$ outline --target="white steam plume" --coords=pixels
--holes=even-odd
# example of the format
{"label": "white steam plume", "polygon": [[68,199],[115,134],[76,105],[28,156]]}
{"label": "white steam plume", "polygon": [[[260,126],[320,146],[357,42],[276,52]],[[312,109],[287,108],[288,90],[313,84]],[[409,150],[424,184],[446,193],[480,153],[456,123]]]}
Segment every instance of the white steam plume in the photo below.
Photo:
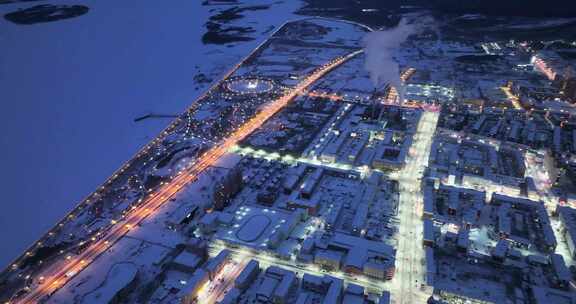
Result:
{"label": "white steam plume", "polygon": [[398,63],[394,57],[401,44],[412,34],[416,32],[416,27],[412,24],[408,24],[404,17],[395,28],[385,30],[370,32],[363,38],[363,42],[365,53],[365,69],[369,72],[371,80],[375,88],[378,88],[385,84],[395,87],[399,94],[400,102],[404,102],[404,91],[402,82],[400,78],[400,71]]}

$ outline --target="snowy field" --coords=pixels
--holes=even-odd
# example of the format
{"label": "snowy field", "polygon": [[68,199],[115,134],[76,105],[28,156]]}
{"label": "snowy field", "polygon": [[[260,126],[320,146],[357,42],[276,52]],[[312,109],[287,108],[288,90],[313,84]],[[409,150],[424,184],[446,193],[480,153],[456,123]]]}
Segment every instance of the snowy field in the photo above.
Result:
{"label": "snowy field", "polygon": [[[76,18],[32,25],[17,25],[0,18],[0,43],[3,47],[0,56],[0,97],[3,113],[0,125],[4,133],[0,136],[3,200],[3,211],[0,215],[1,240],[6,245],[0,255],[1,268],[34,241],[135,153],[143,145],[171,121],[164,119],[150,119],[135,123],[133,119],[146,114],[179,114],[209,85],[194,83],[194,76],[202,72],[214,81],[266,38],[271,27],[296,17],[292,14],[300,5],[299,1],[251,1],[251,4],[274,4],[269,10],[243,11],[244,18],[231,21],[232,25],[238,24],[254,27],[253,41],[218,45],[204,45],[201,40],[213,6],[202,6],[200,1],[112,1],[50,1],[50,4],[83,4],[90,8],[89,13]],[[44,3],[24,3],[0,5],[1,14]]]}

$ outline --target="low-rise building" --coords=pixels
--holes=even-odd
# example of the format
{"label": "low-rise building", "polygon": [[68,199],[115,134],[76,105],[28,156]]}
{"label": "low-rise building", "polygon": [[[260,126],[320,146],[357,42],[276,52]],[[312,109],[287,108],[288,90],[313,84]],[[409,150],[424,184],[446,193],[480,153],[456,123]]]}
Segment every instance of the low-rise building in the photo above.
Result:
{"label": "low-rise building", "polygon": [[205,283],[210,280],[209,273],[202,269],[197,269],[192,277],[187,283],[185,288],[179,292],[183,295],[182,300],[182,304],[192,304],[196,302],[196,299],[200,290]]}
{"label": "low-rise building", "polygon": [[339,270],[343,259],[343,254],[340,252],[332,250],[318,250],[314,257],[314,263],[319,265],[324,268],[332,270]]}
{"label": "low-rise building", "polygon": [[228,261],[230,257],[230,251],[226,249],[224,249],[215,257],[209,260],[206,264],[204,268],[208,274],[210,279],[213,280],[216,275],[225,265]]}
{"label": "low-rise building", "polygon": [[234,283],[235,287],[240,290],[244,290],[250,286],[258,276],[259,272],[260,274],[259,262],[255,260],[251,260],[245,267],[238,277],[236,279]]}
{"label": "low-rise building", "polygon": [[559,218],[562,224],[562,235],[563,235],[567,245],[570,253],[572,257],[576,259],[576,210],[569,207],[561,206],[558,209]]}

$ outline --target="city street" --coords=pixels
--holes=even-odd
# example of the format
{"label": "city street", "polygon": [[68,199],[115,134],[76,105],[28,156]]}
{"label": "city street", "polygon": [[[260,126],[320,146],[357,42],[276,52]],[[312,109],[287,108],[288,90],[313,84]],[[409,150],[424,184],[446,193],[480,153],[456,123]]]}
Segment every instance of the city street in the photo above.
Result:
{"label": "city street", "polygon": [[412,149],[411,158],[403,169],[391,176],[399,181],[400,187],[399,215],[400,219],[398,250],[396,256],[396,273],[392,281],[392,301],[399,304],[424,303],[430,295],[420,289],[421,284],[425,284],[426,266],[424,262],[425,253],[422,241],[423,233],[423,224],[421,216],[422,212],[423,200],[420,187],[424,169],[427,165],[431,147],[439,115],[434,112],[424,112],[415,135]]}
{"label": "city street", "polygon": [[263,252],[256,253],[253,249],[246,247],[233,248],[220,243],[212,242],[209,249],[210,256],[216,256],[221,250],[226,249],[232,252],[233,259],[240,261],[247,261],[253,259],[259,262],[262,269],[271,266],[277,266],[295,272],[300,278],[305,273],[316,276],[320,276],[329,275],[343,280],[344,282],[358,284],[366,287],[368,291],[380,294],[390,288],[390,282],[371,278],[361,275],[350,275],[341,271],[330,271],[322,270],[318,265],[312,264],[303,264],[290,260],[284,260],[270,255],[270,254]]}
{"label": "city street", "polygon": [[216,276],[215,276],[213,280],[207,282],[200,290],[197,297],[197,303],[203,304],[205,303],[209,304],[216,303],[222,299],[228,291],[234,287],[234,282],[236,278],[242,271],[246,265],[246,261],[232,261],[225,264]]}

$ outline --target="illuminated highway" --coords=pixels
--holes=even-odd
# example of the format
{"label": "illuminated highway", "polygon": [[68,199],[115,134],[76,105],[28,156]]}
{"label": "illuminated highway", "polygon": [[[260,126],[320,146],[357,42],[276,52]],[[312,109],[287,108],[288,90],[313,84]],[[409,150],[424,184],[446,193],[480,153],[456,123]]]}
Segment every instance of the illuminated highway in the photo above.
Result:
{"label": "illuminated highway", "polygon": [[398,249],[396,259],[396,274],[392,280],[394,286],[391,290],[394,303],[425,303],[429,296],[419,288],[421,284],[425,284],[426,267],[422,262],[425,256],[422,238],[423,234],[423,224],[422,220],[423,198],[420,187],[424,169],[427,165],[432,142],[438,119],[438,113],[430,112],[424,112],[418,126],[411,151],[410,158],[403,169],[395,174],[400,184],[399,216],[400,220]]}
{"label": "illuminated highway", "polygon": [[31,291],[16,301],[20,303],[36,303],[48,297],[63,286],[99,256],[125,235],[131,229],[136,229],[138,224],[147,217],[154,213],[162,205],[189,183],[195,181],[202,172],[216,162],[231,148],[258,128],[267,120],[283,108],[292,100],[304,92],[312,84],[338,66],[362,52],[359,50],[333,60],[319,68],[284,95],[262,107],[258,113],[226,138],[218,145],[209,150],[201,156],[183,172],[176,176],[169,182],[163,185],[142,202],[142,204],[127,215],[123,222],[112,226],[109,230],[102,233],[102,237],[95,241],[76,257],[56,262],[42,272],[38,277],[42,276],[44,280],[42,284],[37,284],[30,286]]}
{"label": "illuminated highway", "polygon": [[231,261],[226,264],[213,279],[205,283],[205,285],[199,290],[197,298],[197,303],[208,304],[216,303],[222,300],[227,292],[234,287],[234,283],[236,278],[242,271],[246,265],[246,261]]}
{"label": "illuminated highway", "polygon": [[510,87],[504,86],[505,87],[501,87],[502,92],[506,95],[507,98],[511,103],[514,107],[514,108],[518,110],[522,110],[523,108],[520,101],[519,97],[513,94],[513,93]]}
{"label": "illuminated highway", "polygon": [[[334,102],[344,102],[354,104],[358,104],[369,105],[373,103],[371,97],[366,97],[362,98],[358,96],[351,98],[346,95],[340,95],[336,93],[329,93],[316,90],[307,93],[306,95],[313,98],[319,98],[328,99]],[[394,101],[397,99],[397,95],[388,101],[384,99],[380,99],[380,103],[386,105],[392,105],[405,108],[421,109],[423,106],[416,102],[407,101],[401,105]],[[393,87],[391,90],[397,92]]]}
{"label": "illuminated highway", "polygon": [[329,275],[341,279],[347,283],[359,284],[365,287],[368,291],[380,294],[389,288],[391,282],[371,278],[364,275],[355,274],[351,275],[340,270],[336,271],[332,271],[322,270],[317,264],[305,263],[304,264],[290,260],[284,260],[276,257],[264,251],[256,253],[254,249],[238,245],[238,249],[227,246],[221,242],[212,242],[209,249],[210,256],[216,256],[221,250],[225,249],[229,250],[234,258],[243,261],[248,261],[251,259],[257,260],[262,268],[273,266],[277,266],[295,272],[300,277],[305,273],[316,276],[320,276]]}
{"label": "illuminated highway", "polygon": [[[328,99],[332,101],[337,102],[358,103],[368,105],[372,104],[372,97],[365,96],[365,97],[356,96],[352,98],[346,94],[344,95],[340,95],[336,93],[331,93],[315,90],[308,92],[305,94],[310,97]],[[419,104],[410,102],[404,103],[398,103],[398,92],[396,88],[390,86],[387,96],[380,99],[380,103],[388,105],[394,105],[409,108],[422,108]],[[400,78],[401,82],[404,83],[409,80],[412,75],[416,72],[415,68],[410,67],[401,73]]]}
{"label": "illuminated highway", "polygon": [[[365,166],[354,166],[354,165],[336,162],[323,162],[314,158],[300,157],[296,158],[291,155],[287,154],[284,155],[277,152],[269,152],[262,150],[255,150],[249,146],[245,147],[235,146],[231,152],[233,152],[243,156],[250,156],[256,158],[263,158],[269,160],[273,160],[290,165],[298,164],[302,163],[324,168],[349,171],[354,171],[361,174],[366,174],[366,170]],[[377,169],[370,169],[374,171],[380,171]]]}

